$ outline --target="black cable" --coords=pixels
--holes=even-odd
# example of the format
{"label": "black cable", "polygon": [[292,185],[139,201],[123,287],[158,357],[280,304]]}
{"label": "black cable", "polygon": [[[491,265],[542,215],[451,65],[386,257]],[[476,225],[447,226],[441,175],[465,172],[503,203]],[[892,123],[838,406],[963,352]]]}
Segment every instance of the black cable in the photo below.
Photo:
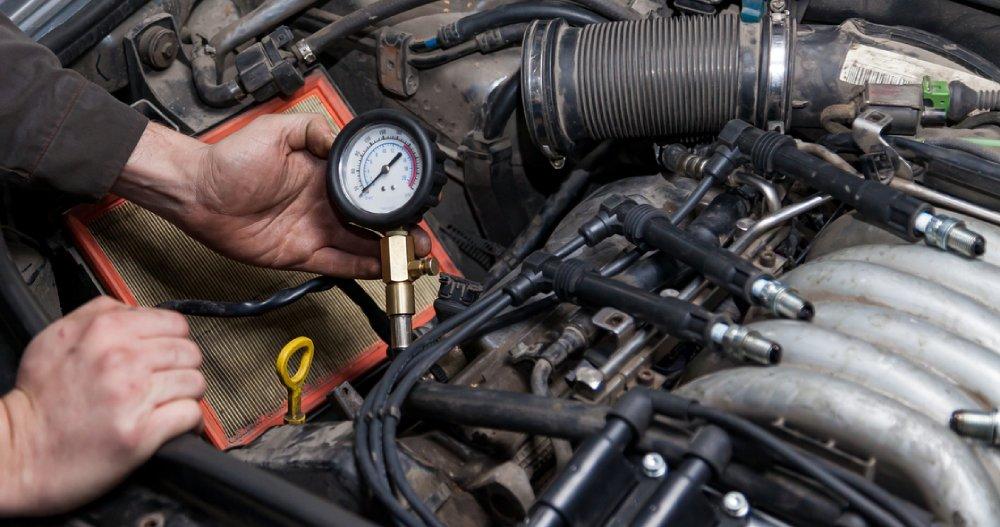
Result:
{"label": "black cable", "polygon": [[976,155],[961,151],[934,145],[928,144],[901,136],[887,136],[887,141],[893,146],[901,150],[904,155],[908,153],[922,159],[940,162],[969,172],[989,175],[995,177],[1000,177],[1000,164],[992,162]]}
{"label": "black cable", "polygon": [[[403,495],[420,516],[432,525],[437,525],[437,519],[411,487],[405,477],[396,443],[396,427],[401,415],[401,407],[410,391],[429,368],[455,346],[460,344],[476,333],[481,333],[481,326],[504,310],[513,300],[503,291],[495,291],[475,303],[462,315],[466,315],[474,310],[476,314],[465,322],[464,326],[422,352],[419,360],[410,366],[418,352],[412,348],[407,350],[406,355],[396,358],[405,360],[390,376],[388,372],[383,378],[374,397],[370,394],[366,401],[373,400],[373,404],[366,409],[363,404],[362,415],[372,415],[372,409],[378,410],[374,415],[382,416],[381,420],[375,418],[367,430],[368,436],[365,441],[374,460],[373,465],[377,465],[379,460],[378,443],[381,442],[381,454],[390,484]],[[578,245],[575,238],[555,252],[559,254],[567,254]],[[395,377],[405,369],[405,374],[391,393],[387,394],[381,387],[395,384]],[[386,496],[384,482],[379,482],[379,495]],[[456,327],[457,316],[445,321]],[[357,454],[366,455],[363,447],[358,447]],[[631,259],[627,254],[617,261]],[[605,269],[614,266],[612,261]],[[398,365],[395,360],[391,368]],[[536,303],[545,302],[544,298]]]}
{"label": "black cable", "polygon": [[412,9],[434,2],[436,0],[378,0],[372,3],[353,11],[349,14],[330,24],[304,39],[306,44],[317,54],[337,41],[360,31],[385,19]]}
{"label": "black cable", "polygon": [[500,86],[492,92],[485,108],[485,115],[482,128],[484,139],[493,139],[499,137],[503,132],[506,124],[513,114],[519,102],[520,88],[520,69],[513,74]]}
{"label": "black cable", "polygon": [[929,527],[933,521],[920,516],[922,514],[926,515],[927,511],[922,511],[917,507],[893,495],[867,478],[817,456],[810,456],[820,463],[835,476],[864,494],[883,507],[902,521],[907,527]]}
{"label": "black cable", "polygon": [[359,412],[359,417],[355,422],[355,452],[361,477],[381,503],[385,505],[396,521],[408,526],[421,526],[420,519],[398,503],[385,477],[386,469],[383,460],[381,439],[381,410],[388,395],[399,376],[415,357],[427,346],[473,317],[490,303],[500,298],[504,293],[497,291],[487,295],[461,313],[446,320],[418,339],[392,362],[383,376],[365,399]]}
{"label": "black cable", "polygon": [[[468,40],[452,47],[430,51],[414,51],[407,61],[414,67],[421,69],[428,69],[440,66],[469,55],[477,51],[481,53],[490,53],[520,43],[529,24],[523,23],[518,23],[505,26],[482,33],[476,35],[475,39]],[[423,49],[425,45],[418,45],[417,48]]]}
{"label": "black cable", "polygon": [[414,67],[420,69],[427,69],[436,67],[469,55],[478,51],[478,43],[474,40],[469,40],[456,46],[445,49],[440,49],[423,53],[412,53],[407,61]]}
{"label": "black cable", "polygon": [[94,0],[86,4],[86,7],[78,10],[40,38],[38,42],[54,52],[63,66],[67,67],[103,39],[131,15],[147,4],[147,0]]}
{"label": "black cable", "polygon": [[572,170],[556,192],[549,196],[545,203],[529,224],[514,240],[489,271],[484,282],[484,288],[489,289],[516,267],[533,251],[541,247],[573,206],[579,202],[581,195],[596,172],[595,167],[609,151],[611,142],[605,141],[599,145],[586,156],[577,167]]}
{"label": "black cable", "polygon": [[681,205],[674,212],[669,215],[670,220],[674,225],[679,225],[695,209],[700,201],[716,182],[712,177],[705,177],[699,183],[696,188],[692,191]]}
{"label": "black cable", "polygon": [[523,1],[504,5],[495,8],[474,13],[442,27],[437,33],[436,44],[442,48],[448,48],[467,41],[488,30],[519,23],[560,18],[575,26],[579,26],[596,23],[607,22],[607,18],[601,16],[579,6],[562,2]]}
{"label": "black cable", "polygon": [[321,276],[309,280],[297,286],[280,290],[263,300],[236,302],[229,302],[195,299],[168,300],[157,305],[158,308],[172,310],[190,316],[229,318],[259,316],[294,303],[308,294],[326,291],[334,287],[341,289],[349,299],[359,307],[373,330],[384,342],[388,342],[390,333],[386,314],[355,280]]}
{"label": "black cable", "polygon": [[800,472],[816,480],[846,500],[859,512],[877,524],[887,527],[898,527],[903,525],[898,519],[872,500],[835,476],[823,466],[757,425],[743,418],[664,391],[644,390],[649,396],[655,411],[667,416],[689,420],[693,418],[700,418],[751,439]]}
{"label": "black cable", "polygon": [[989,112],[985,112],[966,118],[952,127],[952,128],[963,129],[972,129],[986,125],[993,125],[1000,126],[1000,111],[991,111]]}
{"label": "black cable", "polygon": [[932,145],[959,151],[974,155],[994,163],[1000,163],[1000,149],[997,149],[979,145],[961,138],[953,137],[937,137],[935,138],[927,138],[924,143]]}
{"label": "black cable", "polygon": [[512,300],[506,295],[474,317],[464,326],[446,337],[434,347],[427,350],[418,360],[417,364],[406,373],[387,401],[388,408],[383,419],[382,446],[389,477],[397,491],[404,495],[407,501],[429,525],[436,527],[443,526],[409,483],[402,465],[396,442],[396,427],[399,421],[402,404],[412,388],[421,378],[426,370],[455,346],[462,342],[474,332],[482,324],[508,307]]}

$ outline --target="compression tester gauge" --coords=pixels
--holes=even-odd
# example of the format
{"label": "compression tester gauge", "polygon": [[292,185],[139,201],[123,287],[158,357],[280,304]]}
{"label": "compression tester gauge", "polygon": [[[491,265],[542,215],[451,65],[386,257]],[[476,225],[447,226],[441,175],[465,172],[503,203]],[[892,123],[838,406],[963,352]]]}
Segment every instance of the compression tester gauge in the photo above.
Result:
{"label": "compression tester gauge", "polygon": [[415,257],[413,240],[407,229],[420,221],[424,213],[438,202],[438,194],[445,181],[443,174],[435,169],[434,144],[428,132],[412,117],[397,110],[379,109],[362,114],[348,123],[335,139],[328,158],[327,179],[328,194],[333,205],[348,222],[379,233],[383,280],[386,285],[386,313],[390,321],[391,350],[409,347],[412,336],[412,318],[415,311],[413,281],[423,275],[437,274],[439,264],[432,258],[419,259]]}

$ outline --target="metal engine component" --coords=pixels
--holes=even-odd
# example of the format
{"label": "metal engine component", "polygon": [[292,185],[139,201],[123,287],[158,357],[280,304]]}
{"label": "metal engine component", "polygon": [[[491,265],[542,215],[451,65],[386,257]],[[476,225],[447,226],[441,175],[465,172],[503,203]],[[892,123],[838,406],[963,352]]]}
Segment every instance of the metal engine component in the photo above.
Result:
{"label": "metal engine component", "polygon": [[992,526],[1000,515],[1000,498],[995,487],[982,484],[991,478],[968,444],[938,423],[892,399],[848,381],[820,373],[794,367],[780,366],[766,369],[742,368],[723,371],[697,379],[681,388],[681,393],[709,405],[728,410],[764,423],[782,419],[800,429],[846,448],[869,453],[916,484],[921,494],[939,518],[946,519],[950,524],[983,527]]}
{"label": "metal engine component", "polygon": [[[989,440],[988,425],[977,426],[998,404],[1000,389],[1000,267],[988,261],[963,258],[921,245],[901,244],[866,244],[831,250],[782,276],[782,280],[815,302],[816,314],[811,324],[790,320],[761,320],[746,326],[783,345],[782,364],[765,370],[744,368],[719,371],[693,380],[680,389],[688,396],[771,425],[780,421],[782,426],[874,460],[877,478],[902,478],[913,482],[937,515],[953,525],[991,525],[1000,512],[1000,454],[986,443],[961,439],[957,433]],[[816,244],[836,247],[844,229],[839,227],[819,236]]]}

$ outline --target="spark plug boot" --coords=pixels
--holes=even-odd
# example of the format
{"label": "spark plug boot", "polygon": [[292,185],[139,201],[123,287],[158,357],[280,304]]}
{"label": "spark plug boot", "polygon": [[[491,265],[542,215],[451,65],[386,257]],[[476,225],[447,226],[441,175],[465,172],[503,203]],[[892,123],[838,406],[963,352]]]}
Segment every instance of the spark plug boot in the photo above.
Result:
{"label": "spark plug boot", "polygon": [[[703,275],[709,280],[749,303],[765,306],[776,316],[810,321],[814,313],[814,307],[796,292],[756,267],[748,261],[723,248],[703,242],[671,222],[669,216],[654,207],[619,197],[611,197],[602,204],[601,218],[618,218],[618,226],[613,228],[616,234],[621,234],[638,246],[656,248],[684,263]],[[610,223],[605,219],[599,224],[606,227]]]}
{"label": "spark plug boot", "polygon": [[985,237],[967,228],[965,222],[951,217],[924,212],[916,218],[915,228],[924,234],[925,243],[930,246],[962,255],[969,258],[975,258],[984,254],[986,246]]}
{"label": "spark plug boot", "polygon": [[950,427],[959,435],[983,441],[994,446],[1000,446],[1000,410],[995,408],[989,411],[977,410],[958,410],[953,413],[950,420]]}

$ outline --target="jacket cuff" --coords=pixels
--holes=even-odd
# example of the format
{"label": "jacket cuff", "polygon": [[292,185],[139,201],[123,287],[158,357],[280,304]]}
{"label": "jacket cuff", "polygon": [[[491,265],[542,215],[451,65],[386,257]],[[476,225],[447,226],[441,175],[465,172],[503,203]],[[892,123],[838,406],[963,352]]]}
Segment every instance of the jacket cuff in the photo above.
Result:
{"label": "jacket cuff", "polygon": [[95,85],[80,79],[80,87],[75,101],[70,102],[68,111],[53,136],[34,172],[32,180],[43,182],[62,191],[99,198],[106,194],[117,179],[148,124],[148,119]]}

